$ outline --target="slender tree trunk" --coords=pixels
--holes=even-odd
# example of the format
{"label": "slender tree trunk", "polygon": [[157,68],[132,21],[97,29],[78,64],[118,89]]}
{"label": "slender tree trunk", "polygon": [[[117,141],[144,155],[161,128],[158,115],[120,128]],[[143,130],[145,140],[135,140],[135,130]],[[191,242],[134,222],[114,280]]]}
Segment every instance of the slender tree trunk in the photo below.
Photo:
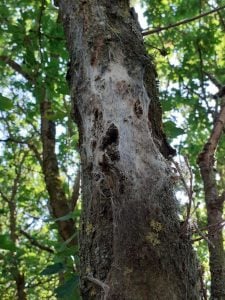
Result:
{"label": "slender tree trunk", "polygon": [[[53,113],[51,103],[44,95],[40,105],[41,121],[41,138],[43,149],[43,158],[42,167],[45,178],[46,188],[47,188],[50,200],[50,205],[52,210],[52,214],[55,218],[59,218],[68,215],[72,211],[69,205],[69,201],[63,189],[62,182],[60,179],[60,175],[59,170],[57,157],[55,151],[55,143],[56,127],[55,123],[51,119]],[[67,220],[61,220],[57,221],[60,236],[65,241],[71,238],[70,245],[76,245],[76,237],[72,238],[75,232],[75,225],[73,219]]]}
{"label": "slender tree trunk", "polygon": [[[21,161],[19,161],[18,165],[15,165],[15,170],[16,175],[13,183],[11,196],[8,200],[9,209],[10,221],[10,236],[13,243],[16,248],[17,240],[18,240],[17,231],[17,213],[16,198],[19,185],[20,181],[21,181],[22,171],[23,164],[26,157],[26,152],[22,157]],[[24,275],[20,270],[20,261],[18,257],[17,257],[15,253],[12,253],[12,260],[11,273],[14,279],[16,284],[17,298],[19,300],[26,300],[27,298],[25,290],[25,279]]]}
{"label": "slender tree trunk", "polygon": [[65,30],[71,59],[69,73],[71,93],[74,109],[74,116],[79,126],[82,173],[83,211],[80,242],[82,294],[83,299],[117,299],[121,300],[168,299],[199,299],[197,266],[189,239],[181,237],[176,203],[172,189],[171,172],[167,160],[163,157],[171,153],[171,149],[167,143],[161,128],[161,110],[159,105],[156,80],[156,73],[151,58],[146,54],[140,30],[135,18],[134,12],[130,8],[127,0],[108,1],[104,0],[64,0],[59,2],[60,14]]}
{"label": "slender tree trunk", "polygon": [[[225,299],[225,255],[223,243],[223,231],[222,233],[223,225],[223,207],[225,199],[225,192],[219,197],[214,168],[214,161],[215,163],[214,155],[225,124],[225,104],[223,104],[215,123],[210,137],[203,149],[198,158],[198,163],[203,181],[204,185],[205,199],[206,203],[208,226],[208,234],[210,242],[208,246],[209,248],[209,259],[211,278],[211,300],[221,300]],[[225,103],[225,98],[223,95],[223,103]]]}
{"label": "slender tree trunk", "polygon": [[25,279],[23,274],[18,273],[15,278],[16,282],[17,290],[17,294],[18,300],[25,300],[27,299],[25,291]]}

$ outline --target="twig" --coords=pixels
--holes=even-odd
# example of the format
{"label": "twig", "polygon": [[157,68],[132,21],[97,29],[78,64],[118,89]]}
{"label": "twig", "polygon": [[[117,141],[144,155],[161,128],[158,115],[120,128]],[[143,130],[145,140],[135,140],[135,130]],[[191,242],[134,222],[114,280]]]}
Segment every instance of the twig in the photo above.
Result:
{"label": "twig", "polygon": [[179,174],[181,180],[184,186],[188,196],[188,198],[191,198],[192,196],[189,188],[185,180],[181,170],[178,163],[172,158],[171,160],[173,163],[175,167]]}
{"label": "twig", "polygon": [[38,150],[36,146],[32,143],[34,142],[30,142],[31,139],[23,140],[19,138],[20,139],[16,139],[12,137],[9,137],[5,139],[0,139],[0,142],[8,143],[11,142],[18,144],[20,144],[27,145],[29,148],[34,154],[36,158],[40,164],[41,167],[42,165],[42,159],[41,155]]}
{"label": "twig", "polygon": [[184,24],[189,23],[196,20],[219,11],[225,8],[225,5],[222,6],[217,8],[216,8],[212,10],[198,15],[194,17],[182,20],[176,23],[167,25],[168,26],[159,27],[152,29],[148,29],[141,34],[144,36],[149,35],[160,32],[166,30],[176,27],[177,27]]}
{"label": "twig", "polygon": [[39,47],[40,59],[41,63],[44,63],[43,54],[42,49],[43,51],[42,42],[42,19],[45,8],[45,0],[41,0],[41,4],[40,9],[38,20],[38,39]]}
{"label": "twig", "polygon": [[[210,235],[211,234],[217,231],[218,231],[224,227],[225,225],[225,221],[223,221],[213,224],[210,225],[197,230],[195,230],[197,231],[192,233],[199,233],[199,230],[202,234],[202,231],[211,229]],[[192,239],[192,242],[196,242],[202,240],[203,238],[201,234],[201,237],[194,239]],[[209,235],[210,234],[205,234],[204,237],[208,237]],[[210,228],[215,227],[213,230]]]}
{"label": "twig", "polygon": [[30,241],[31,245],[32,245],[42,250],[46,251],[50,253],[54,253],[54,250],[44,245],[41,245],[36,239],[26,232],[24,230],[20,229],[19,232],[23,235]]}
{"label": "twig", "polygon": [[1,55],[0,57],[0,61],[4,62],[9,66],[15,71],[21,75],[26,79],[29,81],[33,82],[34,84],[34,80],[32,76],[30,76],[30,74],[24,71],[20,64],[19,64],[7,56],[5,56]]}
{"label": "twig", "polygon": [[8,203],[10,203],[11,200],[0,190],[0,194],[2,197],[2,199]]}
{"label": "twig", "polygon": [[191,167],[186,156],[185,155],[184,159],[187,167],[189,171],[190,177],[190,182],[189,186],[190,185],[187,192],[188,192],[189,201],[188,203],[187,210],[187,214],[186,219],[184,223],[184,228],[187,228],[191,213],[191,209],[193,200],[193,174],[191,168]]}
{"label": "twig", "polygon": [[208,72],[207,71],[203,71],[203,72],[214,85],[220,90],[222,87],[223,86],[221,82],[214,76]]}
{"label": "twig", "polygon": [[[198,234],[202,237],[200,238],[203,239],[214,248],[215,248],[215,245],[211,242],[207,236],[208,235],[203,234],[196,224],[194,223],[193,225]],[[197,240],[192,240],[192,242],[194,242]]]}
{"label": "twig", "polygon": [[104,296],[103,300],[106,300],[109,292],[109,288],[110,289],[108,285],[98,279],[94,278],[92,275],[88,275],[87,277],[86,275],[86,279],[95,284],[99,286],[103,289],[104,292]]}
{"label": "twig", "polygon": [[186,157],[184,157],[184,159],[190,174],[190,187],[188,187],[178,163],[174,160],[172,159],[173,164],[175,165],[176,169],[178,172],[181,180],[183,184],[187,194],[188,198],[187,210],[187,214],[181,230],[182,233],[186,232],[191,213],[191,209],[193,198],[193,187],[192,189],[193,183],[193,176],[191,168],[188,161]]}

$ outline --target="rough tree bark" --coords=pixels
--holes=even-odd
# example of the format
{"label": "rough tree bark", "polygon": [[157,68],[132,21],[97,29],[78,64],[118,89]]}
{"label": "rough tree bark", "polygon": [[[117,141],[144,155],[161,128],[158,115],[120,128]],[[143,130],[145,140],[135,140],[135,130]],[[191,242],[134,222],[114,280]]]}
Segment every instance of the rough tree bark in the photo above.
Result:
{"label": "rough tree bark", "polygon": [[110,1],[106,0],[58,0],[60,14],[65,30],[71,62],[68,74],[74,110],[74,116],[79,128],[82,171],[83,213],[81,228],[80,246],[82,293],[83,299],[117,299],[121,300],[168,299],[199,299],[197,265],[188,236],[180,236],[180,227],[177,215],[177,206],[172,189],[172,175],[166,157],[173,152],[167,143],[161,128],[161,111],[158,99],[156,74],[152,59],[146,54],[139,26],[127,0]]}
{"label": "rough tree bark", "polygon": [[216,175],[214,169],[215,158],[214,157],[219,140],[222,134],[225,123],[225,97],[223,93],[223,96],[222,106],[213,128],[211,135],[208,140],[198,158],[198,163],[203,181],[204,187],[206,207],[207,211],[208,229],[208,235],[210,242],[208,245],[209,251],[209,259],[211,278],[211,299],[216,300],[221,300],[225,299],[225,255],[223,243],[223,234],[222,230],[224,225],[223,214],[223,208],[225,200],[225,191],[219,197],[217,188]]}

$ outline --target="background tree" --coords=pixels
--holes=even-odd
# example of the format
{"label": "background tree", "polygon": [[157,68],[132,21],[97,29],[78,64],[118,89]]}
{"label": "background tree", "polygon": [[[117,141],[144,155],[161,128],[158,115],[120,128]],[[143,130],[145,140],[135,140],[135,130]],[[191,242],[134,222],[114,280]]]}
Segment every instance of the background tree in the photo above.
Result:
{"label": "background tree", "polygon": [[[12,1],[3,1],[0,6],[1,16],[1,42],[0,65],[2,77],[1,84],[0,106],[1,114],[1,166],[2,180],[0,189],[1,197],[1,218],[2,222],[1,249],[2,279],[1,299],[14,299],[17,293],[18,299],[32,299],[54,297],[54,289],[57,285],[58,281],[54,274],[60,273],[59,280],[62,285],[55,291],[59,296],[67,292],[74,298],[74,284],[77,280],[76,274],[76,267],[74,259],[77,253],[76,234],[74,222],[78,215],[74,210],[79,194],[79,174],[74,182],[76,168],[76,151],[68,148],[73,144],[76,149],[77,133],[71,121],[65,76],[67,54],[65,50],[62,28],[57,22],[57,14],[55,8],[47,1],[20,1],[16,4]],[[43,275],[53,275],[46,279]],[[73,163],[74,168],[68,168]],[[50,207],[50,213],[46,210]],[[59,236],[56,230],[58,226]]]}

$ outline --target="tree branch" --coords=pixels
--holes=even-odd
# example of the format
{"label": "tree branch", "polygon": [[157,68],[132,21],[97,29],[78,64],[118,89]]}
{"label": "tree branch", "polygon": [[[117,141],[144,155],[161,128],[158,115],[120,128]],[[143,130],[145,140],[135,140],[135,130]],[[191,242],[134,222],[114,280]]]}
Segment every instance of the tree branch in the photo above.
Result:
{"label": "tree branch", "polygon": [[21,75],[26,79],[29,81],[34,82],[34,80],[30,74],[29,74],[23,70],[23,69],[20,64],[17,63],[13,60],[7,56],[1,55],[0,57],[0,61],[4,62],[9,66],[15,71]]}
{"label": "tree branch", "polygon": [[212,10],[198,15],[194,17],[182,20],[176,23],[167,25],[168,26],[159,27],[152,29],[147,29],[147,30],[142,32],[143,37],[144,36],[149,35],[156,33],[173,28],[177,27],[184,24],[189,23],[196,20],[219,11],[225,8],[225,5],[218,7]]}
{"label": "tree branch", "polygon": [[[225,104],[223,103],[223,107],[222,105],[221,110],[214,126],[210,137],[208,141],[205,145],[203,150],[200,154],[198,158],[198,163],[201,169],[201,162],[203,162],[207,167],[211,167],[209,166],[213,165],[214,159],[214,154],[220,138],[225,124]],[[223,99],[223,101],[224,103],[225,99]]]}
{"label": "tree branch", "polygon": [[9,199],[8,198],[0,189],[0,194],[2,197],[2,199],[8,203],[10,203],[11,200]]}
{"label": "tree branch", "polygon": [[5,139],[0,139],[0,142],[6,142],[4,143],[12,142],[18,144],[22,144],[27,145],[32,152],[33,152],[41,167],[42,167],[42,159],[41,155],[38,150],[36,146],[31,142],[29,140],[15,139],[13,137],[9,137]]}
{"label": "tree branch", "polygon": [[220,81],[214,76],[208,72],[207,71],[203,71],[203,72],[208,78],[219,90],[221,89],[223,85],[220,83],[222,82],[218,82]]}
{"label": "tree branch", "polygon": [[30,150],[33,151],[33,152],[41,167],[42,167],[43,161],[42,162],[42,157],[37,148],[32,142],[27,142],[27,144]]}
{"label": "tree branch", "polygon": [[110,289],[108,285],[98,279],[93,277],[92,275],[88,275],[87,277],[86,275],[86,279],[98,286],[102,288],[104,292],[104,296],[103,300],[106,300],[109,292],[109,288]]}
{"label": "tree branch", "polygon": [[44,245],[41,245],[36,239],[26,232],[24,230],[20,229],[19,232],[23,235],[30,241],[31,245],[32,245],[42,250],[46,251],[50,253],[54,253],[54,250]]}

